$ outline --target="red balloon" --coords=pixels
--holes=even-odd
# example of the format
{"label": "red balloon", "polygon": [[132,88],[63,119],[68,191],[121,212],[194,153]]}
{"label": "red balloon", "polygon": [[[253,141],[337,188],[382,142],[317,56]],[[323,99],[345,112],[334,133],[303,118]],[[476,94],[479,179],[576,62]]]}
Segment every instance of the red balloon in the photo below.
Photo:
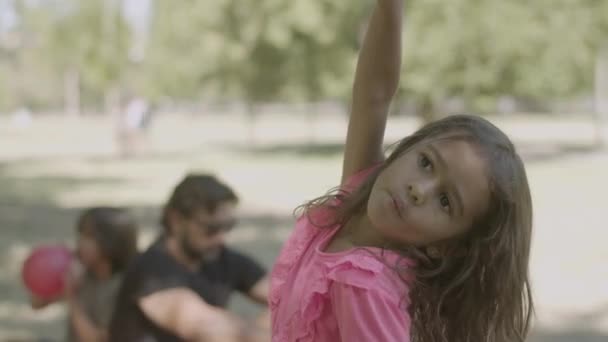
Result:
{"label": "red balloon", "polygon": [[73,258],[72,252],[67,247],[58,245],[38,246],[33,250],[25,261],[22,268],[22,278],[25,285],[32,294],[42,299],[50,299],[62,295],[65,288],[65,279]]}

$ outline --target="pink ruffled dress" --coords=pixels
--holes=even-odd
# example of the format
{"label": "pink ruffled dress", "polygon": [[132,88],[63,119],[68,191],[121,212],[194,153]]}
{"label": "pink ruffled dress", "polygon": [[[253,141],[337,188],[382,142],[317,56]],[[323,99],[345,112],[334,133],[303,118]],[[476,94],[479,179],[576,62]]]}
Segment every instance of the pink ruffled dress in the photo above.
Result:
{"label": "pink ruffled dress", "polygon": [[[413,265],[395,253],[377,248],[357,248],[335,253],[324,253],[325,248],[340,227],[329,229],[317,228],[303,215],[296,223],[295,229],[283,248],[271,273],[270,307],[272,320],[272,342],[314,341],[319,342],[391,341],[410,342],[410,318],[407,312],[409,286],[395,272],[390,265]],[[371,168],[356,174],[347,181],[344,190],[351,191],[361,184],[370,173]]]}

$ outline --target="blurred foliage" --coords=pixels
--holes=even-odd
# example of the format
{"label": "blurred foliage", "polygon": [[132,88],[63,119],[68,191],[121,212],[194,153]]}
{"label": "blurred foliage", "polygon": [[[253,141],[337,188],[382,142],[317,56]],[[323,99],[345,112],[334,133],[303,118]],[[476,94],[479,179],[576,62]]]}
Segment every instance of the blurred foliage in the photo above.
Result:
{"label": "blurred foliage", "polygon": [[95,0],[80,1],[74,0],[55,1],[35,3],[31,1],[19,1],[18,9],[21,20],[16,32],[13,32],[19,43],[17,47],[8,51],[6,59],[0,59],[0,65],[13,64],[11,82],[5,84],[16,97],[2,102],[3,107],[14,105],[27,105],[31,107],[57,106],[63,102],[66,78],[71,73],[77,73],[83,104],[96,105],[101,103],[108,90],[120,86],[123,81],[123,74],[128,65],[127,61],[128,34],[127,27],[119,11],[119,1]]}
{"label": "blurred foliage", "polygon": [[406,33],[406,48],[407,71],[403,84],[403,91],[419,101],[429,101],[457,96],[463,96],[469,108],[489,110],[500,95],[509,95],[522,98],[541,99],[576,96],[591,91],[596,50],[608,32],[608,2],[599,0],[517,0],[505,1],[457,0],[453,1],[427,0],[410,2],[408,29]]}
{"label": "blurred foliage", "polygon": [[185,96],[196,98],[207,96],[215,98],[242,98],[256,102],[279,100],[313,99],[341,96],[346,92],[352,73],[356,49],[356,31],[364,15],[363,8],[352,7],[351,3],[322,0],[311,1],[257,0],[220,0],[209,3],[204,2],[157,0],[148,58],[145,63],[145,72],[156,89],[149,89],[153,95]]}
{"label": "blurred foliage", "polygon": [[[64,103],[66,77],[70,72],[78,74],[81,100],[85,106],[101,104],[109,88],[136,91],[155,100],[170,98],[177,101],[218,100],[244,100],[250,104],[273,101],[311,101],[348,98],[359,44],[373,1],[285,0],[155,0],[145,52],[143,60],[130,60],[128,52],[134,37],[120,11],[119,0],[79,0],[23,1],[19,2],[20,25],[12,32],[20,38],[16,47],[0,46],[0,109],[10,109],[23,103],[38,107],[58,106]],[[406,1],[405,60],[400,95],[418,105],[422,112],[433,112],[436,104],[447,99],[460,98],[467,109],[479,111],[492,110],[502,95],[538,101],[557,98],[571,98],[592,92],[596,51],[608,38],[608,1],[602,0],[425,0]]]}

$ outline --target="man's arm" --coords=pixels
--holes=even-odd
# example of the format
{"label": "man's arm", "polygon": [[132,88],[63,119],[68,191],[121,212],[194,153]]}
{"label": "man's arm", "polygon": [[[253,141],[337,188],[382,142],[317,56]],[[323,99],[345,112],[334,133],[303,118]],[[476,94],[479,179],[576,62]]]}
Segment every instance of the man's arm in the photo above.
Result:
{"label": "man's arm", "polygon": [[188,341],[223,342],[239,341],[243,339],[243,326],[238,318],[224,310],[213,307],[205,302],[194,292],[186,288],[172,288],[153,293],[139,299],[138,304],[143,313],[153,322],[159,326]]}
{"label": "man's arm", "polygon": [[254,259],[247,255],[227,247],[226,252],[226,256],[234,288],[253,301],[260,304],[268,305],[269,283],[268,274],[264,267]]}
{"label": "man's arm", "polygon": [[265,276],[257,282],[255,284],[249,291],[247,295],[250,299],[258,303],[266,305],[268,304],[269,286],[269,281],[268,276]]}
{"label": "man's arm", "polygon": [[[271,327],[270,312],[267,307],[260,312],[252,323],[254,327],[251,329],[257,333],[252,335],[251,341],[270,341]],[[247,294],[250,299],[261,304],[268,305],[269,287],[269,280],[268,276],[265,276],[255,284]]]}

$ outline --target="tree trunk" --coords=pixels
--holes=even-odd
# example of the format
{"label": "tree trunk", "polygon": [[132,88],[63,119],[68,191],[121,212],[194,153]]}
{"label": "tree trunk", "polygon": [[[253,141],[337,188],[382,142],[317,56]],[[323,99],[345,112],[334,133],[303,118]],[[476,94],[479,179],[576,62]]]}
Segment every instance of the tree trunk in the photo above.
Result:
{"label": "tree trunk", "polygon": [[434,104],[433,100],[429,97],[428,97],[423,100],[423,101],[419,107],[419,112],[418,114],[421,120],[423,125],[431,122],[437,119],[437,113],[436,113]]}
{"label": "tree trunk", "polygon": [[595,144],[599,147],[605,146],[608,133],[606,127],[606,116],[608,116],[608,42],[605,42],[598,52],[596,57],[595,76],[595,99],[594,122],[596,138],[595,139]]}
{"label": "tree trunk", "polygon": [[248,138],[249,146],[253,148],[256,146],[256,128],[255,130],[257,115],[257,110],[256,106],[253,102],[247,101],[246,105],[247,111],[247,120]]}
{"label": "tree trunk", "polygon": [[121,109],[120,100],[120,92],[118,87],[111,87],[104,93],[104,110],[105,114],[109,116],[114,117],[119,114]]}
{"label": "tree trunk", "polygon": [[64,77],[64,107],[65,113],[72,117],[78,117],[81,115],[80,98],[80,76],[78,70],[75,68],[70,68],[65,72]]}
{"label": "tree trunk", "polygon": [[316,134],[316,129],[318,118],[317,105],[311,102],[307,102],[305,106],[306,115],[307,119],[308,127],[308,145],[313,146],[317,143]]}

